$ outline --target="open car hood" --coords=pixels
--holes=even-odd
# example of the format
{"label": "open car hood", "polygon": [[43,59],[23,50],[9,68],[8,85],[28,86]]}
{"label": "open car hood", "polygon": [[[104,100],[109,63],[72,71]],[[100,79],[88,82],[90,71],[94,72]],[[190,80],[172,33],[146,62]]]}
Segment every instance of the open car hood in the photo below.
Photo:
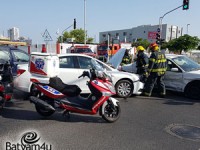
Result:
{"label": "open car hood", "polygon": [[121,50],[120,48],[116,54],[111,57],[113,58],[110,58],[110,60],[108,62],[110,65],[116,69],[118,69],[118,68],[121,63],[126,50],[125,48],[121,48]]}
{"label": "open car hood", "polygon": [[[110,58],[110,60],[108,62],[110,65],[116,69],[118,69],[121,63],[123,58],[126,51],[126,48],[122,48],[118,50],[116,54],[111,57],[113,58]],[[129,50],[129,54],[133,55],[132,56],[133,59],[134,57],[134,48],[132,48]]]}

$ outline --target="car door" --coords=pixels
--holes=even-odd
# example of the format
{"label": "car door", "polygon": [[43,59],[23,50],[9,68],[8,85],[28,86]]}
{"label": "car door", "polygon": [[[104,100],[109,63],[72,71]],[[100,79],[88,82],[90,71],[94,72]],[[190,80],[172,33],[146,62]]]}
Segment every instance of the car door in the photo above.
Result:
{"label": "car door", "polygon": [[[173,61],[169,60],[167,60],[167,69],[166,73],[164,77],[164,80],[166,88],[174,91],[181,91],[182,87],[183,79],[183,72]],[[171,69],[173,68],[178,68],[176,69]]]}
{"label": "car door", "polygon": [[80,86],[78,78],[80,75],[76,61],[76,57],[74,56],[61,56],[60,58],[59,56],[60,68],[60,69],[58,77],[60,77],[62,81],[66,84],[75,84],[79,86]]}
{"label": "car door", "polygon": [[[78,56],[77,59],[78,59],[79,69],[78,69],[80,76],[83,72],[84,71],[89,71],[90,68],[91,70],[92,65],[92,61],[91,63],[92,58],[83,56]],[[90,93],[90,91],[87,85],[87,81],[89,81],[89,78],[87,77],[83,77],[85,78],[80,78],[80,86],[83,93]]]}
{"label": "car door", "polygon": [[13,59],[12,70],[14,76],[18,75],[17,74],[17,65],[20,64],[28,64],[29,62],[29,55],[25,52],[21,50],[17,49],[10,49],[11,55]]}

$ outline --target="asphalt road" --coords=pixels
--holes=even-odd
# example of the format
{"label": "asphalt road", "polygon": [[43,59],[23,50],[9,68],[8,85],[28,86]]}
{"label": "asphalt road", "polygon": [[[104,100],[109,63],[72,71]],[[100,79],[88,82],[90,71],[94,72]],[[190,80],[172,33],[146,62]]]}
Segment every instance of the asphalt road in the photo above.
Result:
{"label": "asphalt road", "polygon": [[61,111],[56,113],[50,117],[46,118],[39,116],[35,110],[34,105],[27,100],[23,100],[20,93],[15,93],[15,99],[11,102],[7,103],[7,105],[0,113],[0,149],[4,150],[7,148],[22,143],[23,135],[28,132],[36,132],[38,138],[39,136],[40,146],[45,142],[45,144],[55,150],[65,150],[69,149],[76,150],[102,149],[127,150],[200,150],[200,140],[192,140],[178,137],[168,133],[167,129],[170,125],[177,124],[191,125],[193,126],[200,127],[200,102],[187,99],[176,93],[169,93],[166,98],[159,98],[155,96],[149,98],[140,96],[132,97],[125,100],[119,98],[122,112],[119,120],[114,123],[107,123],[98,115],[94,116],[74,114],[71,114],[71,118],[68,120],[63,119]]}

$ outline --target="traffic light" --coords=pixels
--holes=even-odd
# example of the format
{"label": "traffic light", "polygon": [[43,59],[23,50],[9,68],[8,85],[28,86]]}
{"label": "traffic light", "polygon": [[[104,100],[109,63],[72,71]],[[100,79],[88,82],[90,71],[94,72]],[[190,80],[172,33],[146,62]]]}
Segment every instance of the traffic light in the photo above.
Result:
{"label": "traffic light", "polygon": [[157,32],[156,35],[156,43],[159,44],[160,44],[160,40],[161,36],[160,38],[160,32]]}
{"label": "traffic light", "polygon": [[73,26],[75,30],[76,28],[76,19],[74,19],[74,25]]}
{"label": "traffic light", "polygon": [[183,10],[188,10],[189,8],[189,0],[183,0]]}

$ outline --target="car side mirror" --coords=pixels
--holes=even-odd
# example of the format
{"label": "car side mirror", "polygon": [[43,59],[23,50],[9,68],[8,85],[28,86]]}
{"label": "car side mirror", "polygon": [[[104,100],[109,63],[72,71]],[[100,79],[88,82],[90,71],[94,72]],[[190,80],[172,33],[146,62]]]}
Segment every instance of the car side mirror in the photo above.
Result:
{"label": "car side mirror", "polygon": [[174,72],[178,72],[180,70],[177,68],[171,68],[171,71]]}

